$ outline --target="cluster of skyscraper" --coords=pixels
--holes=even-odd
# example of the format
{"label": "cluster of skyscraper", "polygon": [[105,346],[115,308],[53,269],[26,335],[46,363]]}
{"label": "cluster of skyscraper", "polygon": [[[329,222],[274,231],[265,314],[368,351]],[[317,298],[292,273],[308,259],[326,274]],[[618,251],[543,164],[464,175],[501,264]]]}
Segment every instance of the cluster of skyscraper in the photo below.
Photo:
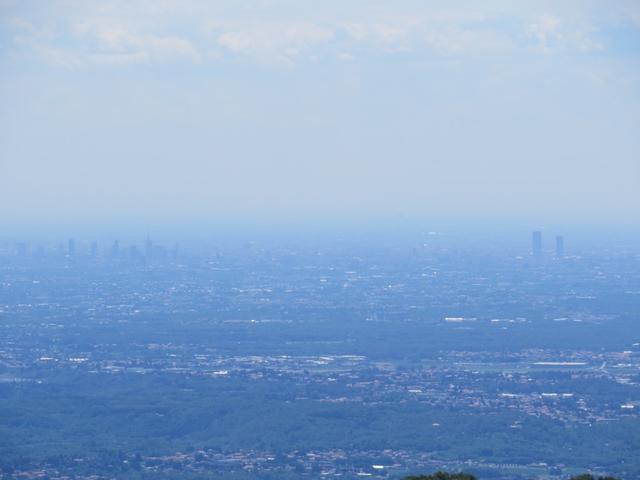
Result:
{"label": "cluster of skyscraper", "polygon": [[[541,260],[543,257],[543,250],[542,231],[534,231],[532,234],[532,253],[533,257],[537,260]],[[564,237],[559,235],[555,237],[555,257],[559,259],[564,257]]]}
{"label": "cluster of skyscraper", "polygon": [[[70,238],[66,243],[59,243],[52,247],[46,248],[41,245],[32,250],[33,257],[40,258],[46,256],[48,250],[56,256],[72,259],[78,257],[93,258],[97,258],[101,256],[114,259],[125,258],[132,260],[143,260],[173,258],[177,253],[177,246],[170,250],[162,246],[154,244],[149,237],[147,238],[143,249],[134,244],[129,245],[123,248],[118,240],[113,241],[111,247],[103,250],[101,255],[97,241],[91,241],[88,245],[81,243],[79,248],[74,238]],[[18,257],[27,257],[29,252],[29,245],[23,241],[16,244],[16,253]]]}
{"label": "cluster of skyscraper", "polygon": [[[105,256],[113,258],[127,257],[131,259],[141,259],[164,258],[168,256],[175,256],[177,252],[175,248],[170,251],[161,246],[154,245],[150,238],[147,238],[144,247],[144,251],[135,245],[129,245],[128,248],[122,249],[118,240],[115,240],[109,249],[104,252]],[[544,256],[542,231],[538,230],[532,232],[532,241],[531,251],[532,257],[536,260],[542,260]],[[77,253],[76,242],[72,237],[67,243],[66,253],[63,244],[58,244],[58,250],[59,254],[70,258],[76,257]],[[564,237],[558,234],[555,238],[555,259],[561,259],[565,257]],[[98,245],[97,241],[92,241],[89,245],[88,252],[90,257],[96,258],[99,254]],[[27,244],[21,242],[16,245],[16,252],[18,256],[23,257],[27,255]],[[35,253],[37,257],[43,255],[44,249],[41,246]]]}

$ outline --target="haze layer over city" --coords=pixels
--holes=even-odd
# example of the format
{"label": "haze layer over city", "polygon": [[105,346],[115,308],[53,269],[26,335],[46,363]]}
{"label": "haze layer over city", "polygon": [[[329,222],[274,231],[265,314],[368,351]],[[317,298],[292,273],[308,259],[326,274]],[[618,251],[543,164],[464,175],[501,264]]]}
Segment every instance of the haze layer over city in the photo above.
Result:
{"label": "haze layer over city", "polygon": [[640,479],[640,59],[640,7],[636,1],[322,1],[138,0],[101,2],[0,0],[0,478],[12,479],[389,479],[446,471],[504,480],[591,478]]}

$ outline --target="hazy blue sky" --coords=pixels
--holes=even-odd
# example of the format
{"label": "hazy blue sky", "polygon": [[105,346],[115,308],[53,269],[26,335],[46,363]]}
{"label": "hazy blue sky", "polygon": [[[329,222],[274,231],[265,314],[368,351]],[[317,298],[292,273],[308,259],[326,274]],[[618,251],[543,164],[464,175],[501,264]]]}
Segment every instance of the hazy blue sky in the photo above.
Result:
{"label": "hazy blue sky", "polygon": [[490,1],[332,0],[304,1],[234,0],[0,1],[0,213],[6,220],[77,219],[133,220],[301,217],[316,219],[405,215],[413,217],[522,219],[589,222],[638,220],[640,209],[640,7],[639,1]]}

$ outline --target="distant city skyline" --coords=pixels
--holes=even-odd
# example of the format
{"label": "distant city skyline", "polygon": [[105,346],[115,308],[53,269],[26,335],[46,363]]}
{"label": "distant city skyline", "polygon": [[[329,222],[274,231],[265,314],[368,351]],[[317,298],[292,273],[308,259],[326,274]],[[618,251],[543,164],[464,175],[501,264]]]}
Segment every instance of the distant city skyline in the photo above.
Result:
{"label": "distant city skyline", "polygon": [[[113,260],[128,259],[149,261],[175,259],[178,255],[180,239],[165,237],[160,243],[147,234],[145,238],[128,237],[123,246],[121,239],[87,237],[62,239],[53,237],[43,238],[26,237],[13,239],[0,237],[0,254],[9,255],[13,251],[18,258],[32,257],[38,259],[51,255],[71,260],[82,259],[86,260],[109,259]],[[416,242],[423,248],[454,246],[481,250],[491,246],[502,245],[496,250],[506,257],[524,258],[526,246],[521,235],[519,241],[515,238],[495,237],[491,239],[481,236],[469,237],[432,231],[419,233],[415,232],[386,237],[386,242],[394,242],[402,238],[406,247],[417,253]],[[544,260],[560,260],[565,258],[565,235],[555,235],[553,249],[545,244],[542,230],[533,230],[531,234],[531,244],[529,252],[534,262],[538,263]],[[185,251],[198,252],[209,251],[217,252],[222,244],[229,245],[229,237],[223,235],[197,238],[186,236],[181,238],[188,246]],[[230,245],[276,245],[280,243],[277,237],[265,237],[254,231],[254,235],[243,239],[236,238]],[[367,236],[362,231],[355,235],[343,231],[344,237],[324,237],[323,242],[353,242],[358,243],[367,242]],[[311,245],[319,241],[318,237],[299,232],[299,234],[288,239],[292,245]],[[583,246],[590,243],[583,241]]]}

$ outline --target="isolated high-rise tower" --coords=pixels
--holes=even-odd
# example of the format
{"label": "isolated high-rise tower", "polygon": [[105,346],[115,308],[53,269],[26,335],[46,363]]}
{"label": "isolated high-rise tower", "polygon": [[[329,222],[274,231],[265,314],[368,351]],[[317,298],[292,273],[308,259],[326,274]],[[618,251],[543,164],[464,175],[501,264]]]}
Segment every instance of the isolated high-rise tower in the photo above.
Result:
{"label": "isolated high-rise tower", "polygon": [[115,240],[111,248],[111,256],[114,257],[114,258],[119,256],[120,250],[119,245],[119,241],[117,240]]}
{"label": "isolated high-rise tower", "polygon": [[564,237],[562,236],[556,236],[555,241],[555,254],[556,258],[563,258],[564,256]]}
{"label": "isolated high-rise tower", "polygon": [[534,231],[532,234],[532,254],[534,258],[539,259],[542,257],[542,231]]}
{"label": "isolated high-rise tower", "polygon": [[151,259],[151,258],[153,254],[153,244],[149,236],[148,235],[146,240],[145,247],[145,256],[147,260]]}

